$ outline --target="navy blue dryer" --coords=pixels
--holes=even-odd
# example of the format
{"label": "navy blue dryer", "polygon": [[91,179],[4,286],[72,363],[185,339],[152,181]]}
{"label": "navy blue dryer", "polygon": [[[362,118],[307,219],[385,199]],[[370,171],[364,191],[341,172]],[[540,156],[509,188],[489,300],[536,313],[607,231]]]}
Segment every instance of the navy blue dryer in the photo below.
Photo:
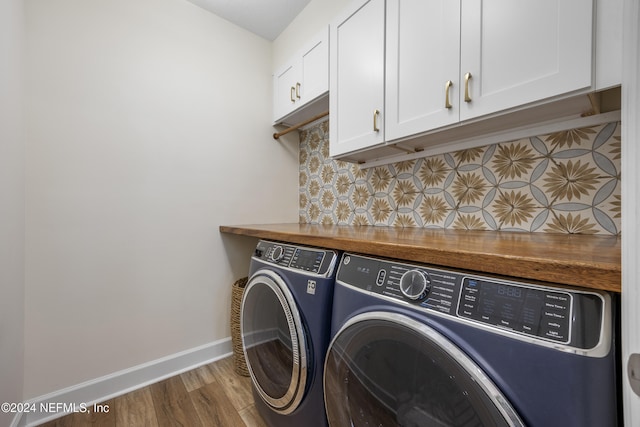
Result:
{"label": "navy blue dryer", "polygon": [[330,337],[331,307],[338,254],[334,251],[265,241],[259,241],[251,260],[248,283],[245,290],[241,307],[241,332],[247,366],[251,376],[256,408],[268,424],[274,427],[327,426],[323,397],[323,372],[324,360]]}
{"label": "navy blue dryer", "polygon": [[571,427],[618,427],[616,354],[614,336],[616,299],[607,293],[538,283],[526,283],[422,265],[344,254],[336,278],[334,297],[331,341],[325,364],[325,404],[330,426],[480,427],[485,426]]}

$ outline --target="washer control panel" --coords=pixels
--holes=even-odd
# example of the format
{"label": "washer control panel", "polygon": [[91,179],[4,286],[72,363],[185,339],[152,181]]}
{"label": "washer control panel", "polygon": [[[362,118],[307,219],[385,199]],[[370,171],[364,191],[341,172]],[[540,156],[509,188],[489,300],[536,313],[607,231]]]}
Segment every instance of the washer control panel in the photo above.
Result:
{"label": "washer control panel", "polygon": [[254,252],[253,257],[267,263],[283,267],[319,275],[331,274],[337,259],[337,253],[334,251],[266,241],[260,240]]}
{"label": "washer control panel", "polygon": [[519,282],[496,277],[488,277],[464,272],[442,269],[430,266],[409,264],[399,261],[379,259],[344,253],[336,278],[339,283],[429,312],[513,333],[582,349],[590,349],[599,344],[606,300],[601,292]]}

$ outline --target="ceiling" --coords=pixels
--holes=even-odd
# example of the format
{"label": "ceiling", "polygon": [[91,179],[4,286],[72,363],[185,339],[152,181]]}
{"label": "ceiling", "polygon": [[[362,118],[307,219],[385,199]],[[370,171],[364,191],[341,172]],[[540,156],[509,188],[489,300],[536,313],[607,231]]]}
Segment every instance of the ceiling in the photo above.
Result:
{"label": "ceiling", "polygon": [[311,0],[187,0],[241,27],[268,40],[273,41],[289,24]]}

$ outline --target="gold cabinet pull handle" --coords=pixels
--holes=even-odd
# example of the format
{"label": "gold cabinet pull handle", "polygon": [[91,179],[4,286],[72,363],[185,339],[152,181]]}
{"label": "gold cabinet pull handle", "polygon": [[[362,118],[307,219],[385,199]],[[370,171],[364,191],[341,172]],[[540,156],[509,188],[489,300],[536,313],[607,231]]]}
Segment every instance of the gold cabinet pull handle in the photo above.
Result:
{"label": "gold cabinet pull handle", "polygon": [[452,108],[452,104],[450,102],[450,89],[453,85],[453,81],[449,80],[445,83],[445,108],[448,109]]}
{"label": "gold cabinet pull handle", "polygon": [[375,109],[373,113],[373,131],[375,132],[379,132],[379,129],[377,121],[380,113],[381,112],[377,109]]}
{"label": "gold cabinet pull handle", "polygon": [[472,77],[471,73],[467,72],[464,77],[465,81],[465,92],[464,101],[468,103],[472,101],[472,100],[469,93],[469,82]]}
{"label": "gold cabinet pull handle", "polygon": [[296,83],[295,92],[297,100],[298,99],[300,99],[300,89],[301,85],[298,81],[298,83]]}

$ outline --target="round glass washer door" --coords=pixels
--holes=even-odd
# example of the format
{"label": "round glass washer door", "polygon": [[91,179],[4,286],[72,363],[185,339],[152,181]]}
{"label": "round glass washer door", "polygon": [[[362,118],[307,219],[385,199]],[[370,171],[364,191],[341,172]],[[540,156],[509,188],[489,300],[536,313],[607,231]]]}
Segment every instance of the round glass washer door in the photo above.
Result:
{"label": "round glass washer door", "polygon": [[245,289],[241,306],[241,332],[244,353],[248,369],[255,387],[262,399],[277,412],[288,415],[298,407],[306,390],[307,372],[307,346],[301,318],[292,295],[285,283],[277,274],[267,270],[260,270],[253,275]]}
{"label": "round glass washer door", "polygon": [[517,414],[495,385],[471,359],[442,335],[430,327],[400,314],[384,312],[372,312],[356,316],[346,323],[336,335],[330,346],[325,363],[324,381],[326,410],[330,426],[379,426],[438,427],[524,426]]}

